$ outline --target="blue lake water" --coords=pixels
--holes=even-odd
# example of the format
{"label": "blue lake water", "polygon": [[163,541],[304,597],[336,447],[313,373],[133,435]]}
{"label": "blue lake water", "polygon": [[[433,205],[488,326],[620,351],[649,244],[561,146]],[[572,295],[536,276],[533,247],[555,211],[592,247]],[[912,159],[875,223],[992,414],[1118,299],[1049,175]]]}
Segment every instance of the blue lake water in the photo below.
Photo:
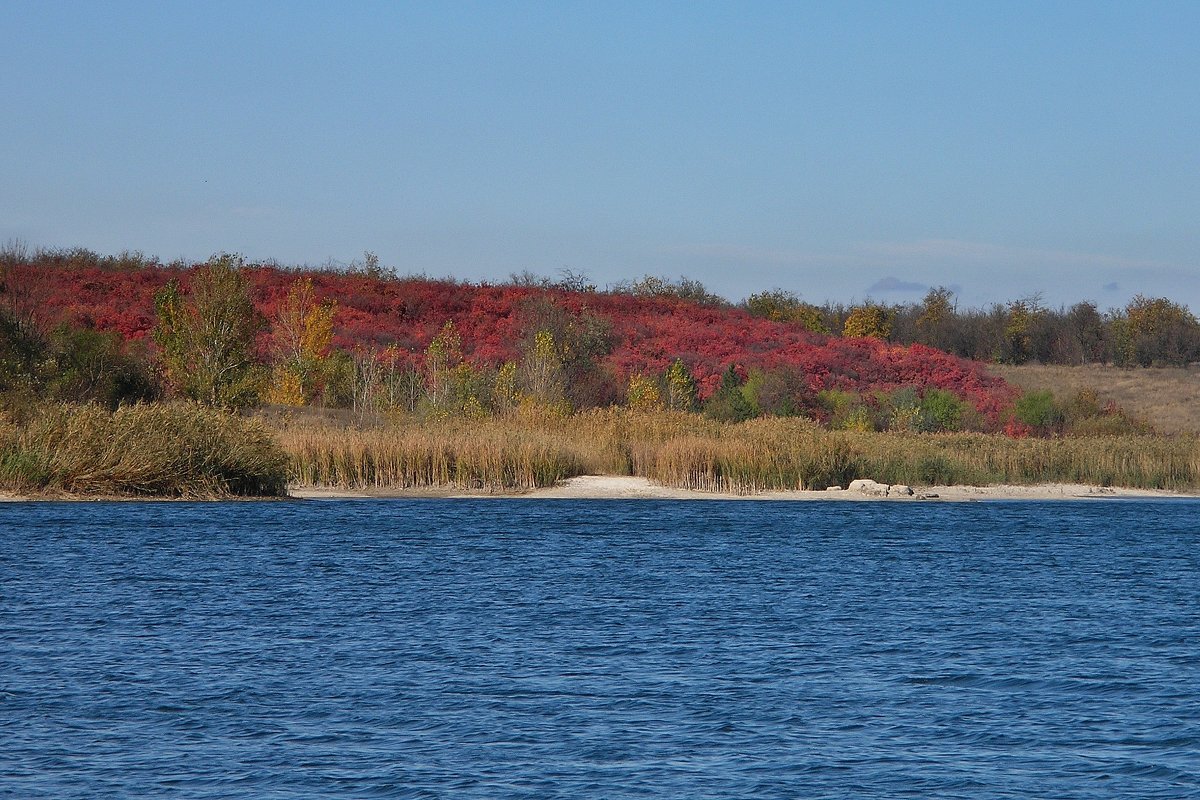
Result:
{"label": "blue lake water", "polygon": [[501,798],[1200,797],[1200,503],[1190,501],[927,504],[392,500],[356,502],[173,504],[0,504],[0,796],[22,798]]}

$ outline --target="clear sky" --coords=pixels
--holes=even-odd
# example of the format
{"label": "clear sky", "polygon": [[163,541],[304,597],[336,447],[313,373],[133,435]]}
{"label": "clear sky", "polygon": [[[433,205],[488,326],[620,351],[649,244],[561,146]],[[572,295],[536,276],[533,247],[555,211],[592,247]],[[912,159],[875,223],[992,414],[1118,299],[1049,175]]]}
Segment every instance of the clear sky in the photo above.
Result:
{"label": "clear sky", "polygon": [[0,5],[0,240],[202,260],[218,250],[311,265],[352,261],[368,249],[399,271],[498,281],[521,269],[552,276],[564,268],[588,273],[600,285],[647,274],[693,277],[730,300],[778,286],[812,301],[918,300],[929,285],[952,285],[967,306],[1040,294],[1052,305],[1092,299],[1103,308],[1124,304],[1135,292],[1168,296],[1200,309],[1200,3],[1012,2],[631,3],[71,2],[8,0]]}

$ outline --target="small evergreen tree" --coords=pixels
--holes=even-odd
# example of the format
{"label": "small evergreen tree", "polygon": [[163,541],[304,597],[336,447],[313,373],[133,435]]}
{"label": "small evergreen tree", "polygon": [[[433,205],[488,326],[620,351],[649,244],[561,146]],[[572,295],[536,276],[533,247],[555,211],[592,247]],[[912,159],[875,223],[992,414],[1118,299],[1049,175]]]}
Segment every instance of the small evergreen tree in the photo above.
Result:
{"label": "small evergreen tree", "polygon": [[755,414],[753,407],[742,392],[742,379],[732,364],[722,374],[721,385],[705,404],[704,413],[711,418],[726,422],[741,422],[753,418]]}

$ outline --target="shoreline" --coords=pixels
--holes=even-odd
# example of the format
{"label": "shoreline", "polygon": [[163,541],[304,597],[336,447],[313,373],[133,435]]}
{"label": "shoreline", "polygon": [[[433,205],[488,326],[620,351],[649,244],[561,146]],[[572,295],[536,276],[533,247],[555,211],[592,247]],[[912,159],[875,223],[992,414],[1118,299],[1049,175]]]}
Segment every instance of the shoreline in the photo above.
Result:
{"label": "shoreline", "polygon": [[[456,487],[434,487],[355,489],[290,485],[287,496],[214,498],[229,501],[296,500],[311,501],[394,499],[432,499],[635,500],[841,502],[879,502],[900,503],[1081,500],[1094,499],[1200,499],[1200,492],[1177,492],[1168,490],[1109,487],[1075,483],[1050,483],[1033,485],[949,486],[913,487],[914,494],[904,496],[881,496],[847,489],[831,490],[776,490],[747,495],[667,487],[641,477],[602,475],[586,475],[565,479],[554,486],[525,491],[469,491]],[[210,502],[193,498],[60,495],[21,495],[0,489],[0,503],[23,502]]]}
{"label": "shoreline", "polygon": [[807,490],[770,491],[749,495],[674,488],[661,485],[640,477],[601,475],[585,475],[567,479],[554,486],[519,492],[469,492],[454,488],[343,490],[326,487],[294,487],[289,490],[290,497],[306,500],[384,499],[389,498],[501,499],[661,500],[738,501],[887,502],[961,502],[1027,500],[1032,501],[1098,499],[1176,499],[1200,498],[1200,494],[1151,489],[1104,487],[1086,484],[1053,483],[1024,486],[1018,485],[913,487],[915,491],[912,496],[875,496],[847,489],[835,491]]}

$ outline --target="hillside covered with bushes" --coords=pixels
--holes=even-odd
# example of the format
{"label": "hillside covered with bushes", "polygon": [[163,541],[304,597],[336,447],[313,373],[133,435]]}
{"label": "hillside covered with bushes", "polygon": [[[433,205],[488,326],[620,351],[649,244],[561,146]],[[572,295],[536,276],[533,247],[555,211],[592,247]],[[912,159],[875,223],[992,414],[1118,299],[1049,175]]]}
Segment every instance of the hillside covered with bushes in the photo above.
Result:
{"label": "hillside covered with bushes", "polygon": [[1026,395],[988,371],[986,366],[921,343],[889,342],[896,311],[869,304],[843,312],[842,335],[833,335],[814,309],[765,292],[738,307],[710,294],[697,282],[647,278],[601,291],[577,275],[555,282],[522,274],[499,286],[397,276],[371,258],[346,270],[297,270],[220,255],[203,264],[162,264],[135,254],[104,257],[85,250],[26,252],[9,247],[0,259],[0,395],[108,404],[178,397],[231,408],[266,404],[350,409],[362,416],[396,412],[420,415],[481,417],[533,406],[562,413],[607,406],[701,412],[719,421],[739,421],[759,416],[806,416],[834,429],[915,431],[972,430],[1022,434],[1062,432],[1069,423],[1088,423],[1090,431],[1132,427],[1122,414],[1085,393],[1067,400]]}
{"label": "hillside covered with bushes", "polygon": [[[807,331],[802,325],[753,316],[747,310],[697,302],[677,296],[588,291],[517,283],[495,286],[392,276],[377,272],[297,271],[235,263],[251,301],[252,359],[261,369],[258,400],[284,399],[287,370],[272,369],[286,359],[288,315],[302,328],[327,313],[327,341],[318,342],[294,401],[344,405],[366,402],[364,386],[377,371],[384,390],[410,410],[445,393],[487,409],[496,405],[495,380],[512,371],[512,401],[524,396],[579,408],[631,403],[700,406],[736,386],[751,406],[734,403],[730,415],[795,414],[830,417],[864,397],[903,392],[914,403],[935,389],[966,402],[962,409],[977,427],[995,426],[1014,399],[1013,389],[977,364],[922,346],[900,347],[872,337],[834,337]],[[162,294],[169,284],[177,287],[180,303],[192,296],[195,274],[205,267],[65,258],[60,255],[9,263],[4,270],[4,307],[11,329],[59,342],[76,336],[119,336],[110,343],[113,357],[135,353],[150,361],[162,359]],[[674,366],[676,386],[673,394],[668,374]],[[395,384],[408,382],[402,400]]]}

